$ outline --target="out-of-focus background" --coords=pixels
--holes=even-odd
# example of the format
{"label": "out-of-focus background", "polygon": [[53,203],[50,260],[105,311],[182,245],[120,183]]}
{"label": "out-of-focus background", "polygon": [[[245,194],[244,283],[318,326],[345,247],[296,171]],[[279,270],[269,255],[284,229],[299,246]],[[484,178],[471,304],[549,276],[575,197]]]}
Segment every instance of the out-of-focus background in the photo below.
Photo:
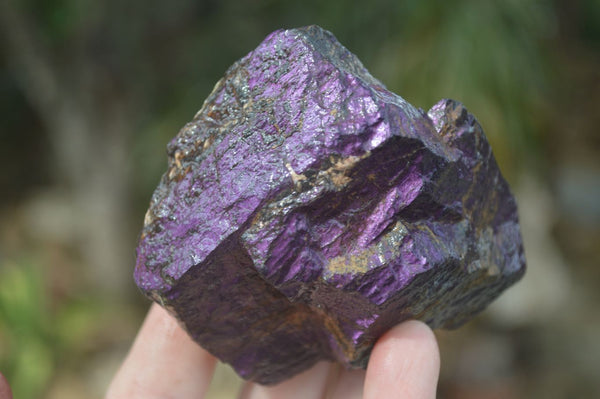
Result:
{"label": "out-of-focus background", "polygon": [[[443,362],[439,398],[600,398],[600,102],[600,3],[596,0],[517,0],[432,2],[416,0],[377,0],[369,2],[306,0],[302,2],[187,0],[172,2],[156,0],[4,0],[0,4],[0,369],[12,384],[16,398],[100,398],[128,348],[149,304],[132,282],[136,240],[151,193],[166,167],[165,144],[194,114],[228,66],[257,46],[268,33],[278,28],[317,24],[333,32],[389,88],[424,110],[445,96],[462,101],[484,126],[501,168],[517,196],[529,269],[525,278],[478,318],[455,332],[438,332]],[[209,397],[224,397],[240,383],[226,367],[220,367]]]}

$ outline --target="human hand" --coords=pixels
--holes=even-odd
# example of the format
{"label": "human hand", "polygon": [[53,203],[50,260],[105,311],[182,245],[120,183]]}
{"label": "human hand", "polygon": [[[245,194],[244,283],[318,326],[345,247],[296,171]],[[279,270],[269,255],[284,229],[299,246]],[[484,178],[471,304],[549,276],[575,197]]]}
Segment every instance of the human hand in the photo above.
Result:
{"label": "human hand", "polygon": [[[431,330],[422,322],[408,321],[393,328],[380,338],[374,347],[366,370],[342,370],[339,365],[323,362],[300,374],[275,386],[263,386],[249,382],[245,383],[239,397],[243,399],[341,398],[345,399],[360,398],[395,398],[428,399],[435,398],[440,363],[437,343]],[[193,341],[164,309],[154,304],[145,320],[129,354],[114,378],[107,392],[106,399],[139,398],[149,399],[158,398],[203,398],[208,388],[217,360]]]}
{"label": "human hand", "polygon": [[11,390],[9,385],[5,377],[0,373],[0,399],[11,399],[13,398]]}

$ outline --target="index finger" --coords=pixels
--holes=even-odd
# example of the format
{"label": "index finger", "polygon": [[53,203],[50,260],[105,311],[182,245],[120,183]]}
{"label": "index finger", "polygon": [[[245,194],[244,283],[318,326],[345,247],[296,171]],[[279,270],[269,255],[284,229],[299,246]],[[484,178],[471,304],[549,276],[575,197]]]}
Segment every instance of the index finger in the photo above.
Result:
{"label": "index finger", "polygon": [[216,362],[215,358],[194,342],[178,324],[176,320],[157,304],[153,304],[141,328],[127,357],[111,383],[105,399],[138,398],[150,399],[167,397],[188,398],[203,398],[210,383]]}

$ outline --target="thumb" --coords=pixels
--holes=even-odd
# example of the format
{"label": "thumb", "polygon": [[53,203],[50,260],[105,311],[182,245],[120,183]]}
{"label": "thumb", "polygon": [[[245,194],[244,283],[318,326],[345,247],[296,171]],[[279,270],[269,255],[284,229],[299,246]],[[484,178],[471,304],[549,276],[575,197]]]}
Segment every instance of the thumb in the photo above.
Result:
{"label": "thumb", "polygon": [[440,366],[439,352],[436,339],[431,329],[424,323],[417,321],[408,321],[393,328],[380,338],[373,349],[367,369],[364,391],[364,399],[379,398],[394,398],[431,399],[435,398]]}

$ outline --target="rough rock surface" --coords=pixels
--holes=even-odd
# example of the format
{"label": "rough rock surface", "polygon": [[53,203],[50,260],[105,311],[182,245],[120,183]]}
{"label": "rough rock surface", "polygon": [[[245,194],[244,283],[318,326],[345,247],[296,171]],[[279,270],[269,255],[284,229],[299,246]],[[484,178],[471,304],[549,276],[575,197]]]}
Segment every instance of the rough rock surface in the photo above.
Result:
{"label": "rough rock surface", "polygon": [[468,320],[524,274],[525,264],[515,201],[503,179],[479,124],[459,102],[441,99],[427,114],[389,91],[366,71],[362,64],[328,32],[313,26],[271,33],[259,47],[234,64],[220,80],[196,116],[168,145],[169,166],[151,200],[139,244],[135,280],[144,293],[168,309],[200,345],[231,365],[242,377],[266,384],[277,383],[326,358],[353,367],[365,367],[374,341],[393,325],[411,317],[423,320],[432,327],[455,328]]}

